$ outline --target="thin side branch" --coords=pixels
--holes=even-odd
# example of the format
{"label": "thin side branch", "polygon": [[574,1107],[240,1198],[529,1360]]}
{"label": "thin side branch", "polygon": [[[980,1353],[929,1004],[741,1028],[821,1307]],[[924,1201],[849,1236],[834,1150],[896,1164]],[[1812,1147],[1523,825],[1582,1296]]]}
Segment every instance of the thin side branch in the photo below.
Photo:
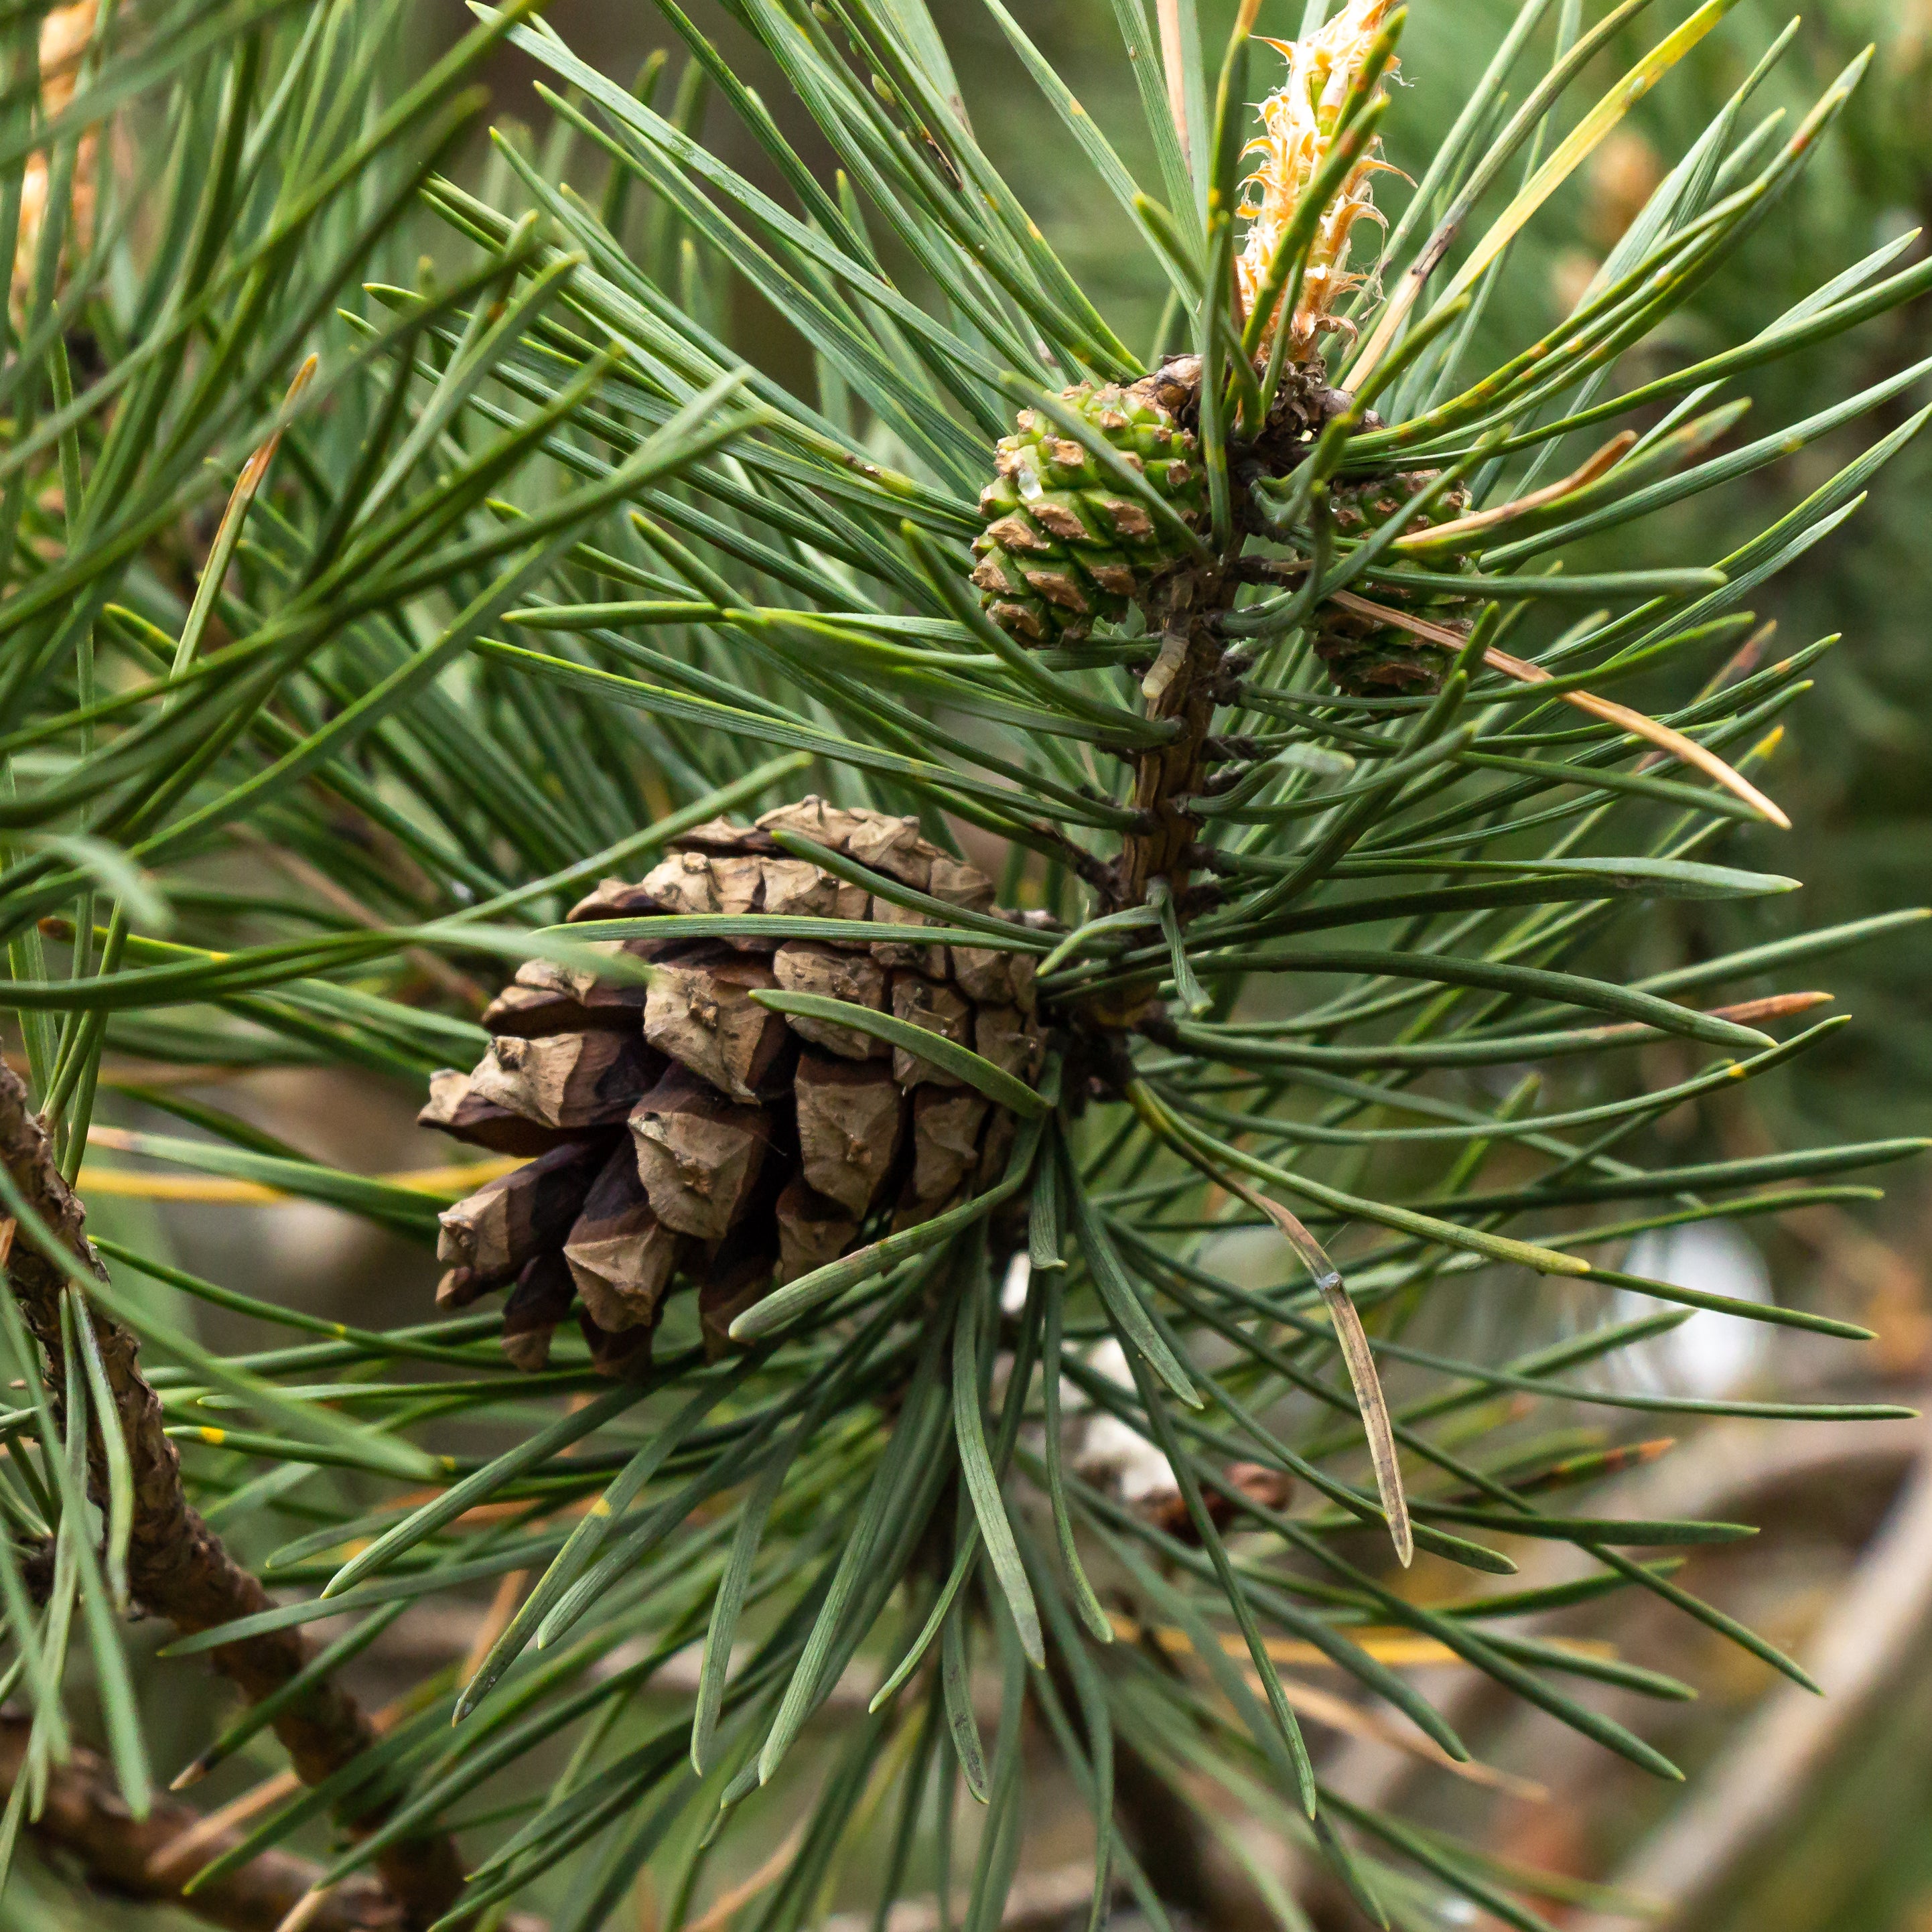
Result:
{"label": "thin side branch", "polygon": [[[136,1337],[96,1310],[92,1320],[134,1478],[135,1512],[128,1557],[130,1588],[139,1603],[185,1634],[207,1630],[274,1607],[261,1583],[230,1557],[220,1540],[187,1502],[177,1449],[165,1433],[160,1403],[140,1371]],[[103,1281],[106,1274],[85,1235],[83,1207],[58,1172],[45,1130],[32,1111],[26,1088],[11,1070],[0,1066],[0,1156],[21,1197],[74,1257]],[[273,1726],[304,1784],[320,1784],[370,1746],[376,1735],[368,1717],[341,1686],[325,1681],[276,1719]],[[395,1846],[378,1861],[381,1876],[402,1911],[398,1923],[410,1928],[430,1925],[454,1904],[464,1878],[454,1841],[441,1834]],[[13,1243],[6,1271],[27,1324],[44,1353],[56,1399],[65,1385],[60,1310],[65,1273],[21,1228]],[[212,1661],[251,1703],[259,1702],[298,1674],[310,1660],[310,1648],[297,1630],[262,1634],[212,1652]],[[98,1491],[105,1495],[105,1466],[98,1442],[90,1445],[90,1471]],[[380,1822],[380,1810],[357,1820],[364,1827]]]}
{"label": "thin side branch", "polygon": [[[145,1820],[135,1820],[116,1792],[110,1768],[89,1753],[77,1750],[49,1776],[45,1805],[30,1831],[38,1844],[79,1862],[92,1888],[141,1903],[171,1904],[228,1932],[272,1932],[316,1882],[320,1869],[302,1859],[275,1850],[263,1853],[187,1898],[183,1892],[190,1879],[240,1842],[236,1828],[204,1837],[183,1856],[178,1846],[200,1821],[192,1810],[169,1800],[158,1802]],[[332,1890],[307,1932],[392,1932],[405,1924],[395,1898],[379,1880],[359,1876]],[[0,1796],[10,1792],[24,1761],[32,1726],[23,1717],[0,1717]]]}

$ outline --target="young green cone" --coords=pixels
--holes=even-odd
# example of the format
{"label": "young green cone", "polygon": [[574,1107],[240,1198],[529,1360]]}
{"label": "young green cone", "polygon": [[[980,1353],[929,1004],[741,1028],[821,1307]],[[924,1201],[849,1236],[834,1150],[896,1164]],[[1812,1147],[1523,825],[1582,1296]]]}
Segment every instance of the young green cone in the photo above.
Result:
{"label": "young green cone", "polygon": [[[1184,538],[1104,470],[1088,446],[1034,410],[1021,412],[1016,431],[998,444],[995,479],[983,490],[979,506],[987,526],[973,547],[979,561],[972,578],[993,620],[1016,638],[1034,645],[1081,640],[1097,620],[1118,618],[1187,554]],[[1062,392],[1066,407],[1148,483],[1190,528],[1205,521],[1207,499],[1197,439],[1174,411],[1175,386],[1157,374],[1129,386],[1082,385]]]}
{"label": "young green cone", "polygon": [[[1399,627],[1331,602],[1322,606],[1318,614],[1313,647],[1337,689],[1358,697],[1432,694],[1439,688],[1450,661],[1441,646],[1421,642]],[[1358,539],[1372,537],[1436,481],[1435,471],[1413,471],[1362,480],[1342,480],[1334,488],[1335,524],[1338,531]],[[1440,624],[1454,622],[1460,600],[1384,589],[1376,601]],[[1462,517],[1469,508],[1469,491],[1459,483],[1409,518],[1404,533],[1424,532]]]}

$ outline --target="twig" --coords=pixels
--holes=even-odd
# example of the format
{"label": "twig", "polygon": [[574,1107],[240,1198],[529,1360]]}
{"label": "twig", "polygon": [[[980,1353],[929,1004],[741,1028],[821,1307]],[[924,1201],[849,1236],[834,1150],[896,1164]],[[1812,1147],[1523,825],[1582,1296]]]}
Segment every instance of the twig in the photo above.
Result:
{"label": "twig", "polygon": [[[1932,1618],[1932,1441],[1922,1431],[1918,1464],[1875,1544],[1846,1586],[1837,1593],[1834,1612],[1812,1645],[1808,1661],[1827,1696],[1820,1700],[1792,1685],[1775,1692],[1721,1762],[1702,1779],[1696,1799],[1676,1810],[1616,1876],[1616,1888],[1668,1901],[1670,1924],[1696,1923],[1712,1901],[1746,1890],[1748,1873],[1764,1866],[1780,1839],[1815,1808],[1858,1738],[1858,1726],[1918,1667]],[[1607,1932],[1617,1919],[1608,1913],[1585,1922],[1590,1932]]]}
{"label": "twig", "polygon": [[[182,1843],[201,1822],[190,1808],[169,1800],[158,1802],[145,1820],[135,1820],[117,1793],[109,1767],[86,1750],[76,1750],[49,1774],[44,1807],[29,1831],[36,1840],[79,1860],[92,1886],[134,1900],[173,1905],[230,1932],[270,1932],[320,1877],[318,1867],[277,1850],[265,1852],[187,1898],[182,1894],[189,1880],[240,1842],[240,1831],[231,1828],[201,1837],[191,1857],[158,1859],[166,1846]],[[307,1932],[387,1932],[404,1924],[394,1898],[377,1879],[358,1875],[332,1891]],[[24,1717],[0,1717],[0,1790],[10,1793],[24,1762],[32,1725]]]}
{"label": "twig", "polygon": [[[236,1563],[185,1498],[176,1445],[166,1435],[160,1402],[139,1370],[136,1337],[97,1310],[92,1316],[118,1424],[133,1468],[136,1506],[128,1554],[129,1585],[137,1601],[186,1634],[208,1630],[274,1607],[260,1581]],[[85,1235],[83,1207],[56,1168],[46,1132],[32,1112],[26,1088],[10,1070],[0,1068],[0,1156],[21,1202],[86,1270],[105,1282],[106,1273]],[[336,1683],[324,1681],[274,1720],[274,1728],[304,1784],[320,1784],[374,1743],[376,1732],[354,1699]],[[398,1923],[410,1928],[428,1926],[449,1910],[463,1887],[464,1873],[454,1840],[440,1834],[400,1843],[380,1856],[377,1869],[401,1911]],[[46,1357],[48,1386],[58,1395],[65,1382],[60,1312],[67,1268],[41,1249],[32,1226],[20,1228],[6,1268],[25,1320]],[[310,1660],[310,1646],[297,1630],[284,1629],[218,1647],[211,1659],[251,1704],[260,1702],[296,1676]],[[90,1478],[105,1494],[105,1459],[98,1442],[90,1444]],[[356,1820],[367,1828],[380,1821],[381,1808]]]}

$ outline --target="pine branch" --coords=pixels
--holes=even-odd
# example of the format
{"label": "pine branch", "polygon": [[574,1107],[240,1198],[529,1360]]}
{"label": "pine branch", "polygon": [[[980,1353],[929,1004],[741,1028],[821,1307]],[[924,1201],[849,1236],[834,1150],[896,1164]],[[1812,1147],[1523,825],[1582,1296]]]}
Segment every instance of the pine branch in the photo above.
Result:
{"label": "pine branch", "polygon": [[[91,1890],[145,1904],[172,1905],[228,1932],[274,1932],[311,1892],[320,1870],[307,1861],[276,1850],[268,1851],[188,1897],[184,1888],[196,1874],[240,1842],[240,1829],[198,1838],[184,1856],[170,1851],[203,1822],[191,1808],[172,1802],[159,1802],[143,1820],[132,1818],[106,1765],[90,1752],[77,1749],[48,1777],[44,1806],[30,1830],[40,1846],[79,1862]],[[325,1895],[304,1922],[304,1932],[389,1932],[404,1924],[394,1896],[379,1880],[353,1877]],[[0,1716],[0,1792],[10,1793],[26,1760],[32,1726],[28,1719]]]}
{"label": "pine branch", "polygon": [[[238,1564],[186,1499],[176,1447],[165,1433],[160,1402],[139,1368],[137,1338],[121,1324],[94,1312],[92,1319],[134,1476],[134,1509],[128,1558],[130,1589],[142,1606],[190,1634],[274,1607],[260,1582]],[[58,1171],[47,1136],[16,1074],[0,1066],[0,1156],[21,1202],[98,1279],[107,1275],[84,1233],[85,1208]],[[326,1680],[276,1718],[273,1726],[302,1783],[314,1786],[343,1768],[376,1741],[376,1730],[351,1694]],[[463,1886],[463,1870],[453,1841],[440,1834],[394,1846],[378,1862],[382,1880],[408,1928],[428,1926],[449,1908]],[[8,1275],[28,1326],[45,1354],[48,1387],[57,1401],[65,1383],[61,1308],[68,1270],[37,1246],[30,1231],[16,1228],[6,1261]],[[296,1630],[271,1631],[215,1648],[212,1659],[250,1704],[259,1703],[298,1675],[311,1660],[312,1649]],[[97,1438],[89,1446],[91,1486],[98,1496],[107,1493],[104,1450]],[[386,1804],[356,1820],[358,1828],[373,1829],[394,1807]]]}
{"label": "pine branch", "polygon": [[[307,1654],[293,1630],[353,1614],[318,1679],[473,1582],[498,1586],[465,1663],[439,1658],[367,1720],[332,1690],[281,1714],[294,1767],[173,1841],[227,1845],[223,1869],[344,1805],[344,1841],[284,1925],[377,1884],[392,1918],[446,1928],[539,1888],[562,1932],[599,1932],[648,1873],[674,1918],[790,1932],[822,1916],[896,1786],[900,1820],[878,1906],[914,1875],[961,1923],[1022,1922],[1030,1684],[1098,1847],[1088,1903],[1260,1916],[1211,1882],[1238,1815],[1330,1868],[1370,1916],[1443,1916],[1452,1894],[1536,1932],[1533,1888],[1335,1790],[1326,1723],[1282,1666],[1322,1662],[1459,1763],[1468,1747],[1397,1666],[1429,1654],[1661,1776],[1655,1747],[1552,1679],[1579,1675],[1654,1696],[1680,1688],[1495,1627],[1552,1605],[1526,1588],[1414,1602],[1382,1574],[1375,1526],[1474,1579],[1534,1537],[1588,1558],[1561,1602],[1640,1588],[1802,1682],[1803,1673],[1626,1546],[1727,1543],[1740,1526],[1546,1508],[1646,1447],[1613,1433],[1621,1412],[1876,1418],[1895,1411],[1654,1394],[1565,1372],[1660,1336],[1691,1306],[1856,1340],[1863,1331],[1788,1303],[1760,1306],[1594,1264],[1600,1250],[1696,1221],[1742,1221],[1870,1197],[1816,1181],[1911,1153],[1902,1140],[1712,1161],[1653,1132],[1665,1115],[1754,1082],[1834,1036],[1762,1031],[1826,997],[1765,976],[1896,932],[1912,915],[1737,952],[1708,942],[1705,909],[1796,882],[1711,861],[1741,819],[1775,821],[1756,783],[1828,640],[1710,668],[1758,619],[1744,607],[1853,511],[1925,417],[1904,417],[1805,500],[1706,567],[1610,568],[1595,540],[1742,480],[1902,394],[1910,370],[1742,448],[1720,448],[1742,400],[1700,413],[1706,386],[1768,368],[1912,298],[1892,242],[1741,345],[1617,391],[1625,352],[1679,310],[1818,152],[1855,74],[1780,148],[1739,118],[1782,42],[1664,182],[1570,313],[1519,346],[1541,310],[1523,221],[1628,105],[1621,93],[1578,122],[1563,103],[1637,0],[1580,38],[1574,8],[1528,0],[1408,206],[1380,156],[1401,20],[1392,0],[1306,8],[1297,42],[1218,50],[1188,4],[1115,2],[1166,205],[1004,7],[991,11],[1172,293],[1144,364],[1123,346],[962,112],[931,0],[736,9],[837,161],[838,191],[682,10],[662,1],[692,62],[674,104],[599,74],[526,1],[400,94],[379,0],[304,10],[203,0],[207,38],[174,37],[170,0],[102,9],[111,30],[83,92],[50,119],[28,112],[7,137],[59,167],[84,133],[154,90],[174,173],[151,185],[103,170],[92,224],[52,195],[0,406],[0,937],[28,1083],[0,1090],[1,1221],[51,1388],[1,1417],[9,1532],[50,1557],[0,1574],[35,1769],[64,1749],[62,1686],[90,1660],[109,1765],[145,1816],[148,1755],[114,1606],[134,1594],[259,1702],[207,1744],[197,1770],[232,1756],[276,1713]],[[435,1319],[397,1282],[397,1327],[359,1328],[104,1241],[98,1283],[79,1209],[83,1160],[159,1158],[227,1197],[298,1196],[422,1241],[451,1263]],[[310,1158],[206,1098],[136,1090],[103,1069],[347,1066],[431,1084],[424,1120],[497,1160],[385,1178]],[[424,218],[461,238],[413,289],[379,278],[416,256],[416,188],[469,110],[450,94],[492,35],[548,70],[558,121]],[[238,1360],[200,1348],[125,1294],[120,1267],[286,1332]],[[833,1715],[836,1759],[778,1857],[733,1814]],[[750,360],[736,296],[753,285],[810,352],[800,389]],[[170,1437],[216,1521],[249,1510],[266,1599],[187,1504]],[[177,1116],[194,1138],[94,1131],[97,1090]],[[1632,406],[1683,399],[1564,476],[1570,439]],[[1694,964],[1630,983],[1623,932],[1679,934]],[[707,94],[766,158],[775,191],[704,140]],[[1570,1298],[1598,1288],[1664,1305],[1576,1335]],[[1631,71],[1642,89],[1725,10],[1713,0]],[[1286,1267],[1258,1280],[1220,1247],[1271,1228]],[[988,1810],[969,1874],[952,1845],[961,1781]],[[212,549],[188,524],[253,448]],[[1524,184],[1498,222],[1469,227],[1520,154]],[[1486,1324],[1493,1294],[1524,1325],[1504,1362]],[[1660,1090],[1630,1049],[1699,1056]],[[566,184],[609,164],[601,214]],[[211,840],[267,856],[211,874]]]}

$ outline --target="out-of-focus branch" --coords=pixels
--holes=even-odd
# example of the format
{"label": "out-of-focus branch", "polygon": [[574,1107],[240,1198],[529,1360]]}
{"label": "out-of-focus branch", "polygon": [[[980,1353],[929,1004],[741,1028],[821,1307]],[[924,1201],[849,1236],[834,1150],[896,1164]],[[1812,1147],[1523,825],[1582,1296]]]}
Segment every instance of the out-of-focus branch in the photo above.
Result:
{"label": "out-of-focus branch", "polygon": [[[1614,1882],[1620,1890],[1667,1903],[1669,1926],[1694,1926],[1791,1831],[1887,1692],[1922,1657],[1932,1622],[1932,1436],[1923,1436],[1917,1466],[1873,1546],[1848,1585],[1804,1661],[1826,1694],[1818,1699],[1793,1686],[1775,1690],[1718,1766],[1703,1776],[1696,1792],[1627,1863]],[[1588,1932],[1604,1932],[1628,1922],[1605,1916],[1586,1921]]]}
{"label": "out-of-focus branch", "polygon": [[[375,929],[387,922],[337,881],[301,856],[278,845],[246,826],[230,827],[231,836],[262,856],[291,880],[361,925]],[[481,1013],[490,998],[477,982],[425,947],[410,947],[404,956],[430,980],[464,1002],[472,1014]]]}
{"label": "out-of-focus branch", "polygon": [[[1084,1858],[1064,1865],[1021,1876],[1015,1880],[999,1923],[1000,1932],[1048,1932],[1070,1924],[1088,1912],[1093,1897],[1094,1870],[1091,1858]],[[940,1932],[946,1923],[958,1923],[970,1900],[963,1893],[956,1900],[950,1917],[941,1914],[938,1898],[930,1896],[898,1900],[890,1909],[885,1922],[885,1932]],[[826,1932],[868,1932],[874,1920],[871,1912],[837,1914],[826,1922]]]}
{"label": "out-of-focus branch", "polygon": [[[38,1846],[79,1862],[91,1889],[144,1903],[171,1904],[228,1932],[272,1932],[310,1892],[320,1872],[306,1861],[276,1851],[266,1852],[188,1898],[182,1890],[191,1877],[240,1842],[238,1828],[201,1839],[185,1856],[166,1855],[200,1822],[196,1813],[172,1801],[158,1802],[144,1820],[134,1820],[116,1791],[110,1769],[91,1754],[78,1750],[49,1775],[45,1806],[30,1830]],[[306,1932],[387,1932],[404,1924],[400,1908],[386,1886],[373,1876],[358,1876],[328,1892],[307,1922]],[[0,1717],[0,1793],[10,1792],[24,1760],[32,1725],[24,1718]]]}
{"label": "out-of-focus branch", "polygon": [[[139,1602],[185,1633],[207,1630],[274,1607],[258,1580],[237,1564],[185,1498],[176,1444],[166,1436],[160,1402],[139,1370],[137,1338],[97,1310],[92,1317],[122,1434],[132,1464],[136,1507],[128,1560],[130,1588]],[[0,1156],[20,1198],[69,1254],[104,1281],[106,1275],[84,1232],[84,1208],[58,1171],[47,1137],[17,1076],[0,1066]],[[314,1785],[341,1768],[375,1741],[369,1718],[340,1685],[324,1681],[276,1718],[274,1727],[303,1783]],[[426,1928],[449,1910],[464,1878],[454,1842],[441,1834],[400,1844],[382,1856],[378,1870],[400,1909],[400,1925]],[[4,1265],[25,1320],[46,1358],[49,1387],[58,1399],[65,1382],[60,1307],[68,1274],[59,1261],[41,1250],[28,1226],[14,1229]],[[219,1647],[212,1660],[251,1703],[261,1701],[298,1673],[310,1660],[310,1647],[298,1631],[286,1629]],[[90,1470],[99,1494],[106,1492],[101,1444],[90,1443]],[[380,1813],[358,1820],[372,1826]]]}

